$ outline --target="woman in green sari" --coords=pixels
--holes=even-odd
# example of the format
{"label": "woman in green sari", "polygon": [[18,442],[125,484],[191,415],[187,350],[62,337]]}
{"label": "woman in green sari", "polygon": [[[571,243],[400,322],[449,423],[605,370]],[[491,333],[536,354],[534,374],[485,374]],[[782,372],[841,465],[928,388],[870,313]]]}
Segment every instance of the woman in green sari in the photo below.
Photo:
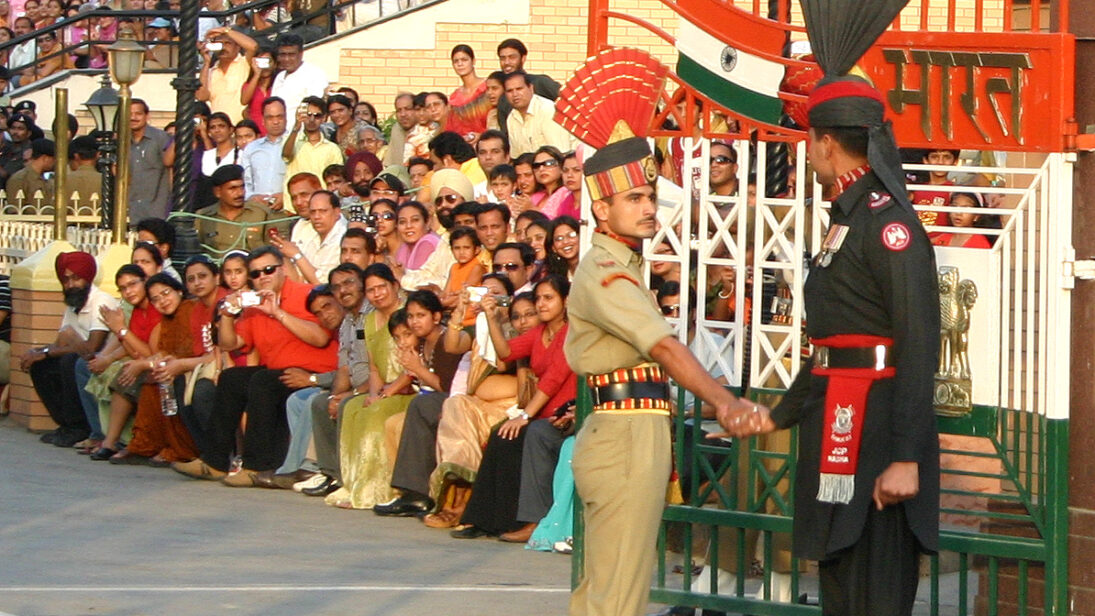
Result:
{"label": "woman in green sari", "polygon": [[343,508],[368,509],[395,496],[390,484],[393,461],[385,446],[385,422],[391,417],[405,412],[415,394],[410,386],[412,382],[396,359],[395,346],[388,328],[389,317],[404,304],[405,298],[391,269],[386,264],[372,264],[364,271],[366,300],[376,309],[364,317],[364,335],[370,359],[370,394],[350,399],[343,408],[339,438],[340,471],[343,487],[326,497],[325,503]]}

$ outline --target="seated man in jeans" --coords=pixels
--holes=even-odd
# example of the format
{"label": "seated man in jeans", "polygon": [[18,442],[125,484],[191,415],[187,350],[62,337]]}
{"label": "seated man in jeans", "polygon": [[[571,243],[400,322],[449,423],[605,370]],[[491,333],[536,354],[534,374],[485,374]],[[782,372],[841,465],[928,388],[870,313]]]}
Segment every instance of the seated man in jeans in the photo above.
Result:
{"label": "seated man in jeans", "polygon": [[118,301],[94,285],[97,267],[93,256],[85,252],[60,253],[55,260],[55,270],[62,287],[66,306],[61,327],[54,342],[46,346],[30,349],[21,358],[21,370],[29,371],[36,391],[58,428],[43,435],[40,440],[61,447],[71,447],[89,436],[91,429],[81,403],[80,390],[76,381],[75,365],[78,359],[91,357],[104,345],[110,330],[100,315],[100,307],[117,308]]}
{"label": "seated man in jeans", "polygon": [[[257,305],[242,306],[241,291],[228,296],[221,310],[221,319],[218,325],[219,345],[226,351],[258,351],[260,365],[228,368],[221,373],[216,390],[216,401],[207,445],[200,458],[189,462],[172,464],[172,468],[183,474],[202,479],[223,479],[227,485],[239,487],[256,486],[258,472],[277,468],[285,458],[289,436],[285,408],[286,400],[294,389],[280,380],[287,368],[296,367],[315,373],[331,372],[337,367],[337,339],[308,311],[307,300],[312,287],[287,279],[284,255],[273,246],[262,246],[248,256],[248,270],[259,300]],[[244,437],[243,470],[228,477],[237,428],[245,411],[248,418]]]}

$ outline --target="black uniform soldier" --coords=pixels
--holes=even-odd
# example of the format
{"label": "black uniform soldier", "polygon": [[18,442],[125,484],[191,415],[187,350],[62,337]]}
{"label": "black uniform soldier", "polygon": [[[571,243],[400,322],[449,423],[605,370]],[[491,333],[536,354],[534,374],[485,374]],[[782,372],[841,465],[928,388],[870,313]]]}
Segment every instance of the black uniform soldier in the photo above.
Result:
{"label": "black uniform soldier", "polygon": [[[585,161],[584,171],[597,227],[591,245],[576,270],[568,303],[569,330],[564,350],[570,367],[593,389],[594,411],[578,433],[572,465],[578,494],[585,508],[585,559],[582,580],[571,598],[570,614],[585,616],[628,616],[644,614],[653,569],[657,531],[664,505],[671,466],[668,377],[673,379],[725,415],[753,412],[755,405],[737,399],[713,379],[673,333],[643,280],[641,244],[656,233],[656,171],[649,144],[633,130],[645,130],[651,120],[649,115],[629,121],[612,119],[600,125],[616,128],[602,140],[561,122],[600,151]],[[610,108],[606,101],[588,101],[584,104]],[[569,97],[565,89],[559,101]]]}
{"label": "black uniform soldier", "polygon": [[751,416],[720,416],[720,421],[735,437],[800,425],[793,542],[795,556],[819,561],[823,614],[885,616],[911,613],[917,587],[919,552],[935,552],[938,539],[939,473],[938,439],[932,402],[933,378],[938,356],[939,309],[934,252],[907,198],[892,134],[884,118],[883,95],[865,81],[855,77],[825,77],[809,98],[809,160],[832,202],[830,226],[821,251],[814,257],[805,286],[807,329],[814,352],[778,406]]}

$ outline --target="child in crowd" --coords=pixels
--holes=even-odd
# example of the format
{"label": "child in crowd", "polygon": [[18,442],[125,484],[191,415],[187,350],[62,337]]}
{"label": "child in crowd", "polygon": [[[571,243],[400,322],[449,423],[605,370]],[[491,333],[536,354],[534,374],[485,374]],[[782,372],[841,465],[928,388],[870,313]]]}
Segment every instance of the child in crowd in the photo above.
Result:
{"label": "child in crowd", "polygon": [[[986,236],[978,233],[958,232],[946,232],[937,234],[932,240],[932,245],[971,248],[991,248],[991,244]],[[980,194],[960,192],[951,195],[949,206],[959,208],[979,208],[984,207]],[[971,229],[978,226],[982,215],[968,212],[950,212],[949,217],[951,226]]]}
{"label": "child in crowd", "polygon": [[[477,258],[481,250],[481,243],[474,228],[462,226],[453,229],[450,233],[450,246],[456,263],[452,265],[444,292],[441,297],[442,305],[449,310],[456,306],[461,292],[465,287],[479,285],[482,281],[483,276],[486,272]],[[475,321],[474,315],[465,318],[462,326],[467,327],[473,325]]]}
{"label": "child in crowd", "polygon": [[498,164],[489,172],[489,188],[497,203],[506,203],[509,198],[513,195],[516,185],[516,172],[513,166],[506,164]]}

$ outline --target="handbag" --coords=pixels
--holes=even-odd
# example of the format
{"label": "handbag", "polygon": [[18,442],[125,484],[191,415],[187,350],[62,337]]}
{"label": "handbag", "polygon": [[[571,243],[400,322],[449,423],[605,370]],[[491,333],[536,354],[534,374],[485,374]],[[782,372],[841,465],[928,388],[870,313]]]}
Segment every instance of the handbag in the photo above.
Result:
{"label": "handbag", "polygon": [[183,400],[183,404],[187,406],[191,405],[195,386],[200,379],[207,379],[215,381],[221,369],[219,358],[210,361],[202,363],[196,366],[186,375],[186,379]]}

